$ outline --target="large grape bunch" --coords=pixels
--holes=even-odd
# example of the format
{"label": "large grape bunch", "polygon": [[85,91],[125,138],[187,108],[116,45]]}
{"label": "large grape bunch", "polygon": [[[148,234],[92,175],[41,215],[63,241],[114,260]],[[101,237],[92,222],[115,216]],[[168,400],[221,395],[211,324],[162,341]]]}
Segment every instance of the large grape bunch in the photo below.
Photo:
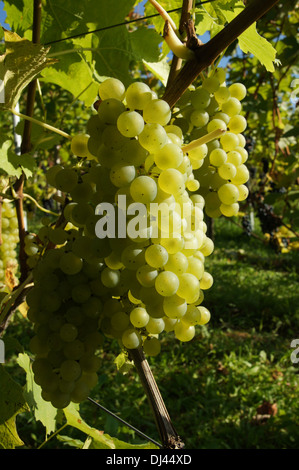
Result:
{"label": "large grape bunch", "polygon": [[18,229],[18,223],[15,208],[11,202],[4,200],[1,204],[1,234],[2,242],[0,246],[0,291],[6,292],[13,287],[14,281],[14,276],[16,273],[18,265],[17,256],[17,245],[19,240]]}
{"label": "large grape bunch", "polygon": [[[241,131],[244,126],[243,120],[236,119],[237,97],[244,87],[232,88],[233,100],[226,114],[221,101],[222,111],[212,113],[210,104],[216,94],[202,86],[192,91],[191,102],[197,114],[197,121],[192,114],[193,130],[203,130],[203,135],[220,126],[229,128],[227,141],[214,140],[211,147],[219,152],[217,159],[205,144],[197,145],[190,151],[191,132],[184,141],[181,123],[185,120],[179,107],[172,113],[168,104],[160,98],[143,82],[135,82],[127,88],[117,79],[109,78],[99,86],[100,104],[87,123],[87,132],[73,137],[70,148],[78,159],[77,165],[71,168],[55,165],[47,171],[47,182],[67,196],[62,220],[57,224],[42,227],[36,236],[29,234],[26,238],[26,250],[35,285],[27,295],[28,317],[34,324],[35,335],[30,342],[30,348],[35,357],[33,369],[36,382],[41,385],[43,397],[58,408],[65,407],[71,401],[78,403],[85,399],[96,382],[101,362],[97,353],[105,338],[117,340],[123,349],[128,350],[141,347],[148,356],[156,356],[160,350],[160,335],[164,332],[172,332],[177,340],[187,342],[194,338],[196,331],[210,320],[210,312],[203,304],[205,291],[213,285],[213,276],[205,269],[205,259],[213,252],[214,243],[206,234],[207,229],[203,212],[206,199],[213,193],[221,201],[220,210],[227,215],[234,215],[237,201],[244,199],[243,177],[235,175],[243,172],[245,156]],[[218,193],[205,182],[208,170],[218,175]],[[234,179],[218,174],[221,168],[235,170]],[[205,101],[197,101],[204,91]],[[218,210],[218,202],[213,205],[213,213]]]}

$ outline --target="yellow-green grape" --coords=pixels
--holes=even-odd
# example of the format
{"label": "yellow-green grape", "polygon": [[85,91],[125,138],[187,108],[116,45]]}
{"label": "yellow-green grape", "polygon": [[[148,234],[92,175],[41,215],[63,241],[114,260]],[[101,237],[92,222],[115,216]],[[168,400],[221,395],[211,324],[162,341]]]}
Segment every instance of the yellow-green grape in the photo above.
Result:
{"label": "yellow-green grape", "polygon": [[189,191],[194,192],[198,190],[200,186],[200,184],[198,180],[193,179],[188,181],[187,180],[186,186]]}
{"label": "yellow-green grape", "polygon": [[141,307],[135,307],[130,313],[130,320],[131,324],[137,328],[141,328],[145,327],[148,323],[150,319],[150,317],[148,313],[145,308]]}
{"label": "yellow-green grape", "polygon": [[191,113],[190,118],[190,120],[192,124],[196,127],[200,128],[205,126],[208,124],[209,120],[209,115],[206,111],[198,109],[196,109]]}
{"label": "yellow-green grape", "polygon": [[143,349],[146,355],[151,356],[156,356],[160,353],[161,349],[161,344],[158,338],[152,336],[148,336],[144,341],[143,345]]}
{"label": "yellow-green grape", "polygon": [[218,172],[219,176],[225,180],[232,180],[236,175],[237,171],[235,165],[227,162],[218,167]]}
{"label": "yellow-green grape", "polygon": [[231,132],[226,132],[225,134],[221,136],[220,141],[220,143],[225,151],[230,151],[235,149],[239,144],[239,139],[237,135]]}
{"label": "yellow-green grape", "polygon": [[226,102],[230,97],[231,96],[230,93],[229,89],[225,86],[221,86],[215,91],[214,96],[216,100],[220,105]]}
{"label": "yellow-green grape", "polygon": [[188,325],[181,321],[176,324],[174,329],[175,337],[182,342],[186,342],[190,341],[194,338],[195,334],[195,327],[192,325]]}
{"label": "yellow-green grape", "polygon": [[207,127],[207,131],[210,132],[211,132],[218,129],[222,129],[226,131],[227,129],[226,123],[221,119],[218,119],[214,118],[208,123]]}
{"label": "yellow-green grape", "polygon": [[136,136],[140,134],[143,130],[144,126],[144,121],[142,117],[138,112],[134,111],[126,111],[119,115],[117,122],[117,127],[119,131],[123,136],[131,138]]}
{"label": "yellow-green grape", "polygon": [[239,100],[240,101],[245,98],[245,97],[247,93],[246,87],[241,83],[235,83],[231,85],[230,84],[229,89],[231,96]]}
{"label": "yellow-green grape", "polygon": [[204,109],[209,105],[211,100],[210,95],[210,94],[207,90],[202,87],[198,87],[195,91],[192,92],[190,96],[191,98],[191,103],[194,108],[203,110]]}
{"label": "yellow-green grape", "polygon": [[213,72],[213,76],[217,78],[220,84],[223,84],[225,82],[226,76],[226,71],[225,69],[220,67],[221,68],[216,68]]}
{"label": "yellow-green grape", "polygon": [[227,154],[223,149],[217,148],[219,149],[213,149],[209,156],[210,160],[210,163],[215,166],[218,167],[227,162]]}
{"label": "yellow-green grape", "polygon": [[239,114],[241,110],[242,106],[240,102],[237,98],[231,97],[224,103],[223,103],[221,108],[224,113],[231,117]]}
{"label": "yellow-green grape", "polygon": [[198,296],[199,291],[200,287],[199,281],[193,274],[189,273],[185,273],[180,276],[179,277],[179,286],[176,292],[178,296],[179,296],[185,299],[187,303],[192,303],[194,299],[196,299]]}
{"label": "yellow-green grape", "polygon": [[165,144],[163,148],[157,151],[154,155],[154,162],[160,169],[164,170],[168,168],[178,168],[183,160],[183,153],[180,147],[173,143]]}
{"label": "yellow-green grape", "polygon": [[145,327],[147,332],[150,334],[159,334],[163,332],[165,325],[163,318],[156,318],[150,317]]}
{"label": "yellow-green grape", "polygon": [[232,217],[237,215],[239,211],[239,205],[238,203],[234,203],[229,205],[223,204],[220,205],[220,210],[223,215],[227,217]]}
{"label": "yellow-green grape", "polygon": [[147,104],[151,102],[153,97],[152,92],[149,86],[144,83],[140,82],[135,82],[130,84],[125,93],[125,97],[127,106],[131,109],[143,110]]}
{"label": "yellow-green grape", "polygon": [[244,201],[248,197],[249,191],[248,187],[243,184],[237,186],[239,192],[239,196],[238,201]]}
{"label": "yellow-green grape", "polygon": [[[9,290],[6,284],[6,272],[9,272],[9,276],[10,278],[16,274],[18,264],[16,248],[19,240],[18,231],[18,222],[16,212],[14,205],[6,201],[2,201],[2,243],[0,247],[0,284],[1,282],[0,290],[3,291]],[[33,242],[33,238],[28,245],[28,241],[25,249],[30,251],[32,257],[37,254],[38,248]]]}
{"label": "yellow-green grape", "polygon": [[211,274],[207,272],[204,272],[202,277],[200,281],[200,289],[202,290],[206,290],[211,288],[213,284],[213,278]]}
{"label": "yellow-green grape", "polygon": [[240,153],[238,151],[234,150],[227,153],[227,162],[232,164],[237,167],[238,166],[242,164],[242,157]]}
{"label": "yellow-green grape", "polygon": [[236,173],[233,177],[232,175],[231,181],[233,184],[240,185],[245,184],[249,179],[249,171],[247,167],[243,164],[242,164],[236,167]]}
{"label": "yellow-green grape", "polygon": [[230,131],[237,134],[244,132],[247,126],[247,123],[246,118],[241,115],[235,115],[230,118],[228,125]]}
{"label": "yellow-green grape", "polygon": [[208,148],[206,144],[203,144],[189,151],[188,152],[188,156],[193,160],[201,160],[207,156],[208,152]]}
{"label": "yellow-green grape", "polygon": [[130,329],[125,330],[121,338],[123,344],[125,348],[130,349],[137,349],[141,344],[141,337],[137,330],[133,328],[128,328]]}
{"label": "yellow-green grape", "polygon": [[155,287],[158,293],[163,296],[170,296],[174,295],[177,291],[179,286],[179,279],[177,275],[170,271],[161,271],[163,272],[159,273],[155,281]]}
{"label": "yellow-green grape", "polygon": [[201,316],[201,317],[198,323],[200,325],[204,325],[210,321],[210,317],[211,317],[210,311],[206,308],[202,306],[197,307],[200,312]]}
{"label": "yellow-green grape", "polygon": [[162,171],[158,178],[158,183],[161,189],[165,192],[171,194],[182,194],[185,189],[185,185],[184,176],[177,169],[171,168]]}
{"label": "yellow-green grape", "polygon": [[214,93],[219,89],[220,83],[217,77],[214,75],[215,76],[205,78],[202,83],[202,87],[208,91],[210,93]]}
{"label": "yellow-green grape", "polygon": [[160,268],[164,266],[167,262],[169,256],[167,251],[164,247],[159,244],[153,244],[148,247],[145,252],[145,259],[147,263],[151,266],[155,268]]}
{"label": "yellow-green grape", "polygon": [[218,195],[221,202],[228,205],[232,204],[238,201],[239,196],[239,192],[237,187],[234,184],[228,183],[221,186],[218,191]]}
{"label": "yellow-green grape", "polygon": [[105,100],[110,98],[114,98],[121,101],[124,99],[126,90],[124,84],[119,80],[115,78],[109,78],[102,82],[99,86],[99,93],[101,100]]}
{"label": "yellow-green grape", "polygon": [[157,193],[157,185],[154,179],[149,176],[145,175],[141,175],[136,177],[131,183],[130,188],[130,193],[134,201],[146,204],[154,201],[156,197]]}
{"label": "yellow-green grape", "polygon": [[123,113],[126,109],[125,105],[120,100],[113,98],[108,98],[110,99],[103,100],[100,105],[98,109],[98,114],[102,121],[106,124],[112,124],[116,125],[118,117]]}
{"label": "yellow-green grape", "polygon": [[170,107],[166,101],[159,99],[154,99],[145,106],[143,110],[143,118],[146,123],[155,123],[164,126],[168,124],[171,118],[171,111]]}
{"label": "yellow-green grape", "polygon": [[88,144],[89,136],[86,134],[78,134],[73,137],[71,141],[71,150],[73,154],[79,157],[95,158],[91,155],[91,154],[88,148]]}
{"label": "yellow-green grape", "polygon": [[166,316],[170,318],[177,319],[182,318],[185,314],[187,310],[187,304],[185,300],[181,297],[179,297],[179,296],[175,294],[170,296],[165,297],[164,301],[163,302],[163,308]]}

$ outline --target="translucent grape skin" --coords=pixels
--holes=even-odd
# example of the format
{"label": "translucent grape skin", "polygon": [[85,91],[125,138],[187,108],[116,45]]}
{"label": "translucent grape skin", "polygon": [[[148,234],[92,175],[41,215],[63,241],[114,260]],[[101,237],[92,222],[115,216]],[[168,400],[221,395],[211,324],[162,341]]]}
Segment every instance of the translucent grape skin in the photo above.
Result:
{"label": "translucent grape skin", "polygon": [[123,136],[131,138],[136,136],[140,134],[143,130],[144,126],[144,122],[142,116],[138,112],[134,111],[125,111],[118,117],[117,122],[117,127],[119,131]]}

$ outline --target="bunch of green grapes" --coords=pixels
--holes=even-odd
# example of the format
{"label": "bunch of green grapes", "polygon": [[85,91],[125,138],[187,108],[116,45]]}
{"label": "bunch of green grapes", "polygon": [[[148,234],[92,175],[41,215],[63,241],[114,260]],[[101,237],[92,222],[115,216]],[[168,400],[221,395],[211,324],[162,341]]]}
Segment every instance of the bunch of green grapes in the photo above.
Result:
{"label": "bunch of green grapes", "polygon": [[[71,148],[79,163],[71,168],[56,164],[47,171],[47,182],[66,196],[67,203],[63,211],[64,225],[43,226],[36,236],[27,235],[26,245],[34,278],[34,286],[27,296],[28,318],[34,322],[35,335],[30,344],[31,350],[36,358],[33,364],[35,379],[42,387],[44,398],[57,407],[63,407],[71,401],[80,402],[88,395],[90,389],[96,382],[96,374],[101,365],[96,351],[101,347],[103,338],[116,339],[121,347],[128,350],[142,347],[147,355],[155,356],[160,350],[160,334],[171,332],[181,342],[193,340],[197,329],[210,321],[210,312],[203,304],[205,291],[213,285],[213,276],[205,269],[205,260],[214,250],[213,241],[206,235],[207,226],[204,220],[205,190],[201,195],[201,161],[209,161],[210,155],[206,145],[196,145],[194,150],[187,152],[179,119],[173,115],[168,104],[156,96],[146,84],[137,81],[127,88],[118,79],[108,78],[99,87],[100,102],[97,112],[90,117],[85,134],[73,136]],[[212,142],[221,146],[221,138]],[[209,124],[203,134],[211,131]]]}
{"label": "bunch of green grapes", "polygon": [[29,307],[28,312],[28,319],[34,323],[34,335],[30,341],[30,350],[34,355],[33,370],[36,383],[41,386],[43,398],[57,408],[65,408],[71,401],[78,403],[88,397],[91,388],[97,384],[97,372],[100,368],[101,362],[97,353],[103,342],[103,336],[98,330],[99,320],[103,312],[103,298],[104,290],[98,287],[98,280],[102,266],[101,262],[95,260],[90,264],[77,255],[72,247],[76,239],[71,233],[65,232],[69,240],[62,246],[48,250],[37,265],[33,268],[34,286],[28,294],[26,300]]}
{"label": "bunch of green grapes", "polygon": [[16,273],[18,267],[17,252],[17,247],[19,239],[18,230],[18,222],[15,208],[12,203],[7,201],[2,201],[2,207],[1,222],[2,228],[1,232],[2,238],[2,243],[0,247],[0,281],[1,285],[0,289],[3,291],[7,290],[5,279],[5,275],[8,270],[12,276]]}
{"label": "bunch of green grapes", "polygon": [[242,108],[241,102],[246,95],[246,87],[241,83],[235,83],[226,87],[226,73],[224,69],[220,68],[211,72],[209,76],[203,80],[200,86],[186,92],[179,103],[175,122],[179,125],[185,127],[191,139],[202,136],[216,129],[222,129],[226,131],[220,139],[216,139],[197,149],[190,151],[188,155],[192,163],[195,175],[200,184],[199,193],[205,198],[205,211],[208,216],[216,218],[222,215],[229,217],[237,215],[239,211],[239,203],[247,198],[248,194],[247,182],[249,178],[249,172],[245,164],[248,158],[248,153],[245,148],[246,142],[243,133],[247,125],[245,117],[241,114]]}

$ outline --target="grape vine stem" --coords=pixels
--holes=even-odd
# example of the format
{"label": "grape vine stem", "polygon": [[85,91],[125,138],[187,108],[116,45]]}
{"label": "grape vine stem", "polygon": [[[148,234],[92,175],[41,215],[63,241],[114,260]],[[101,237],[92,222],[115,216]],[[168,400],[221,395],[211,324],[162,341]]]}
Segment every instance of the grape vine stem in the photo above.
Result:
{"label": "grape vine stem", "polygon": [[178,100],[193,82],[200,74],[204,70],[214,62],[223,51],[239,37],[242,33],[275,5],[279,0],[252,0],[244,9],[241,13],[234,18],[229,24],[205,44],[201,45],[196,45],[194,50],[195,58],[191,60],[187,61],[175,78],[170,84],[165,91],[163,98],[172,108]]}
{"label": "grape vine stem", "polygon": [[50,215],[52,215],[57,217],[60,215],[50,210],[48,210],[43,207],[30,195],[26,193],[23,193],[23,197],[26,198],[30,199],[36,206],[37,208],[46,213]]}
{"label": "grape vine stem", "polygon": [[44,122],[38,120],[30,116],[20,113],[13,109],[11,109],[11,112],[17,116],[26,120],[30,122],[38,125],[46,129],[56,133],[68,139],[69,139],[73,138],[68,134],[61,130],[55,127]]}
{"label": "grape vine stem", "polygon": [[184,444],[174,427],[172,423],[159,389],[149,365],[145,357],[142,348],[129,350],[129,355],[133,360],[144,390],[146,394],[154,416],[157,428],[159,432],[161,441],[164,449],[183,449]]}

